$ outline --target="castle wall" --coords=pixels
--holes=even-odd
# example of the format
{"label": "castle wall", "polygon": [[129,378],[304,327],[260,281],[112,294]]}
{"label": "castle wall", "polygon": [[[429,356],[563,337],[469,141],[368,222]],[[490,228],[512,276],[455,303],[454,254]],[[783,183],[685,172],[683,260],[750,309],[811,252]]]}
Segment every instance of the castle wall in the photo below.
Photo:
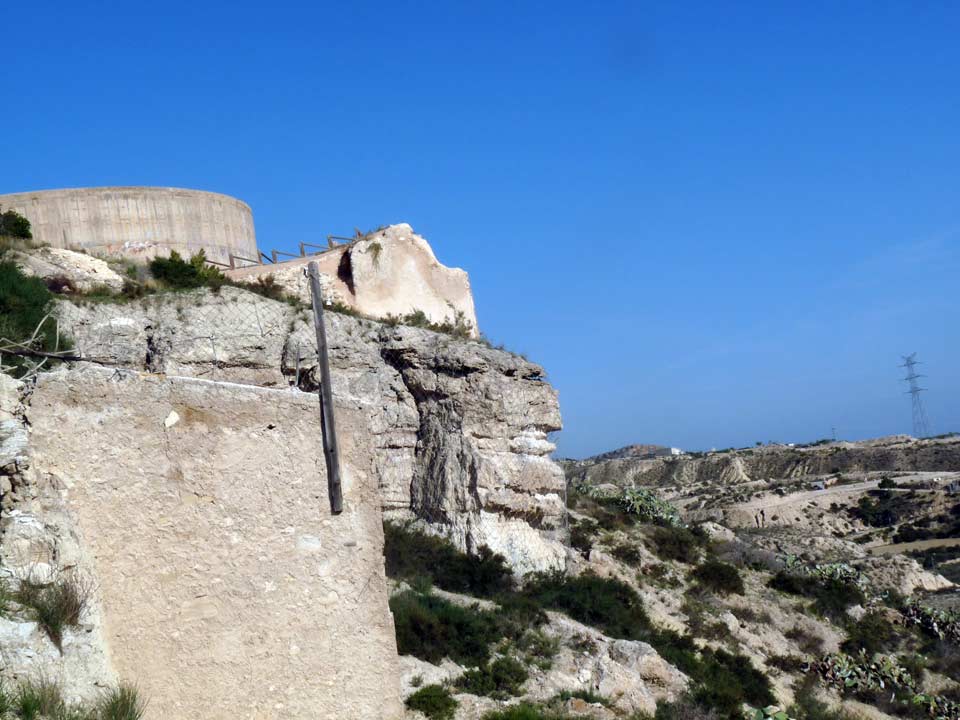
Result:
{"label": "castle wall", "polygon": [[337,406],[344,481],[344,513],[330,515],[316,394],[89,367],[41,375],[28,410],[32,463],[39,482],[57,489],[83,553],[81,565],[96,581],[107,654],[118,677],[137,684],[149,702],[146,720],[276,720],[364,718],[384,720],[400,716],[397,652],[384,572],[381,514],[369,434],[358,410]]}
{"label": "castle wall", "polygon": [[37,242],[59,248],[78,249],[93,253],[149,258],[175,250],[187,257],[203,249],[211,260],[227,263],[230,253],[255,259],[258,253],[251,209],[244,202],[225,195],[188,189],[144,187],[105,187],[55,190],[0,195],[0,208],[16,211],[30,220],[34,238]]}

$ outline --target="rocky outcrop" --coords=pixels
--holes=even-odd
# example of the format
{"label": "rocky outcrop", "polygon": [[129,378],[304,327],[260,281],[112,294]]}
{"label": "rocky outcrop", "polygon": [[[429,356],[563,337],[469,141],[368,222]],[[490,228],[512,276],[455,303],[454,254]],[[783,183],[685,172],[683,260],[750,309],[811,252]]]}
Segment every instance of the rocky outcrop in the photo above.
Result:
{"label": "rocky outcrop", "polygon": [[312,260],[318,263],[325,300],[342,304],[364,315],[375,318],[400,317],[420,310],[431,322],[466,325],[474,338],[480,335],[468,275],[463,269],[446,267],[439,262],[429,244],[407,224],[395,224],[369,233],[346,245],[336,247],[318,256],[287,261],[273,265],[258,265],[227,271],[227,275],[236,280],[251,281],[270,276],[289,293],[309,304],[310,292],[305,273],[307,263]]}
{"label": "rocky outcrop", "polygon": [[122,288],[124,281],[104,260],[81,253],[61,248],[45,247],[26,252],[17,252],[13,254],[13,259],[26,275],[47,279],[59,278],[68,281],[74,290],[83,292],[103,287],[115,292]]}
{"label": "rocky outcrop", "polygon": [[[370,435],[384,511],[389,517],[415,519],[471,552],[484,545],[505,555],[518,573],[563,567],[565,554],[560,538],[564,532],[563,473],[548,455],[554,448],[547,435],[561,427],[556,392],[545,382],[542,368],[510,353],[430,331],[389,325],[332,312],[326,314],[334,393],[338,401],[362,411]],[[121,305],[59,303],[58,310],[62,331],[71,337],[82,357],[104,365],[274,387],[316,388],[316,346],[311,312],[227,286],[218,293],[203,291],[154,297]]]}

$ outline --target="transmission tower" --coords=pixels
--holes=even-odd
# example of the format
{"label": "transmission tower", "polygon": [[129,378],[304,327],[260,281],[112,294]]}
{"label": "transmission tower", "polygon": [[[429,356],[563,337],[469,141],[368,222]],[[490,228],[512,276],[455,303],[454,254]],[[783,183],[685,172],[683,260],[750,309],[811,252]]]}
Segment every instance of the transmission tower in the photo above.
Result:
{"label": "transmission tower", "polygon": [[926,390],[918,385],[918,379],[924,376],[917,373],[915,366],[921,363],[915,359],[917,353],[913,353],[907,356],[902,356],[904,362],[900,367],[906,368],[907,374],[903,380],[909,384],[909,389],[907,393],[911,395],[912,403],[912,413],[913,435],[917,438],[922,438],[929,435],[928,421],[923,406],[920,393]]}

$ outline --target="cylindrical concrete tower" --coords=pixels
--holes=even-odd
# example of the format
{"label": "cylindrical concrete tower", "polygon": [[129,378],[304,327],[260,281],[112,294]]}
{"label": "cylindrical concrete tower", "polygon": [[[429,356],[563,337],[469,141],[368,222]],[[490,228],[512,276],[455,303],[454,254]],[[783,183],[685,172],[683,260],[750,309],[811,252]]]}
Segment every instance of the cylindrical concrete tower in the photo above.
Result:
{"label": "cylindrical concrete tower", "polygon": [[0,209],[17,211],[30,221],[34,238],[37,242],[60,248],[84,250],[93,253],[148,259],[175,250],[187,258],[203,248],[209,260],[228,263],[230,253],[255,260],[258,253],[251,209],[240,200],[221,194],[187,189],[147,187],[104,187],[55,190],[0,195]]}

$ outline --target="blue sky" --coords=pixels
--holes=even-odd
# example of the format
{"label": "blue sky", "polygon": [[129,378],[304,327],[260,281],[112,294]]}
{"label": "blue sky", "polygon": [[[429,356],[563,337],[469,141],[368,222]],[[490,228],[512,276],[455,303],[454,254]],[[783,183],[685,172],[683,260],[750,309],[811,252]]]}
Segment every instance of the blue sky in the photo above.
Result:
{"label": "blue sky", "polygon": [[431,241],[441,261],[470,271],[481,327],[489,336],[543,364],[560,393],[565,429],[558,437],[560,454],[579,457],[635,441],[695,448],[816,439],[831,434],[855,438],[910,431],[910,405],[899,380],[899,355],[916,351],[925,363],[928,414],[934,431],[960,430],[960,82],[960,5],[950,2],[676,3],[604,2],[172,2],[155,3],[53,1],[5,6],[0,192],[60,187],[133,184],[195,187],[233,194],[252,205],[261,247],[283,249],[334,234],[406,220]]}

